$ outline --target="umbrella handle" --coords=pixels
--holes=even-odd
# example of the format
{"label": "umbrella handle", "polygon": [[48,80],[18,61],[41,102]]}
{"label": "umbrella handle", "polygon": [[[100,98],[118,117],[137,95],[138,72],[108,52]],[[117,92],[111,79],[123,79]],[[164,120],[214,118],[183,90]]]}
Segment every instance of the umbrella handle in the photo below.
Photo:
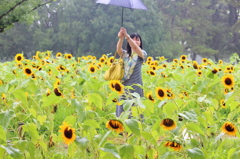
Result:
{"label": "umbrella handle", "polygon": [[122,18],[121,25],[123,28],[123,10],[124,8],[122,6]]}

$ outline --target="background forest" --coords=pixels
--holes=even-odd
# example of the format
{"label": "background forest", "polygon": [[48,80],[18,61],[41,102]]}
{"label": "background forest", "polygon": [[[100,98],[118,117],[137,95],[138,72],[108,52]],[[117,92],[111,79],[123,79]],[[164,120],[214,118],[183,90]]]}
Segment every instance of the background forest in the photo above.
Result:
{"label": "background forest", "polygon": [[[70,53],[76,57],[87,55],[93,55],[99,58],[103,54],[114,53],[117,40],[117,34],[121,25],[121,7],[117,7],[108,5],[96,4],[96,0],[16,0],[10,2],[7,0],[2,0],[0,8],[0,59],[3,61],[12,60],[17,53],[24,53],[25,58],[30,58],[34,55],[36,51],[42,51],[51,50],[54,54],[58,52],[65,53]],[[216,61],[220,59],[228,59],[234,53],[240,54],[240,17],[239,19],[240,4],[239,0],[159,0],[142,0],[149,10],[136,10],[124,9],[124,20],[123,24],[127,29],[129,33],[136,32],[142,36],[143,40],[143,48],[147,51],[149,56],[164,56],[170,60],[184,54],[190,55],[194,60],[197,54],[207,58],[211,58]]]}

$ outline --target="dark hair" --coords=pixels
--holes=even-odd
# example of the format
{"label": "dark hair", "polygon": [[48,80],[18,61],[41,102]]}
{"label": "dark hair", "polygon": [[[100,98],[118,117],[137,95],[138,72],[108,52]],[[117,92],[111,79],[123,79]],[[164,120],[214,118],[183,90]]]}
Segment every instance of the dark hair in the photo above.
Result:
{"label": "dark hair", "polygon": [[[134,33],[130,35],[131,40],[132,39],[136,37],[137,38],[139,38],[141,43],[140,42],[140,47],[142,50],[142,40],[140,35],[136,33]],[[129,55],[130,57],[132,52],[132,51],[130,46],[128,42],[127,44],[127,52]]]}

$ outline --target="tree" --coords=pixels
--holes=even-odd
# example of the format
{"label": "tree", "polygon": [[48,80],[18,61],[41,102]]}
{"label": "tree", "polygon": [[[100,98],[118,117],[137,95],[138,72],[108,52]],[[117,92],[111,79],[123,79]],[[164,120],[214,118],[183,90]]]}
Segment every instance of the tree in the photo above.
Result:
{"label": "tree", "polygon": [[14,23],[19,22],[26,22],[30,23],[34,20],[34,16],[36,16],[37,15],[33,13],[33,11],[40,7],[49,3],[53,2],[55,0],[47,0],[49,1],[41,0],[13,0],[11,1],[7,0],[3,0],[1,1],[0,10],[0,33],[4,32],[5,30],[6,29],[12,27]]}

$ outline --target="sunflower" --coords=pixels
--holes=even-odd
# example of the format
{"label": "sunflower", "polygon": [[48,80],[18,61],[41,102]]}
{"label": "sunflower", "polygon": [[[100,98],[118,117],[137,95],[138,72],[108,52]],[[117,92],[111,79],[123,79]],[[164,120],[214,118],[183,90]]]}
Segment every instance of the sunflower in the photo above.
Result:
{"label": "sunflower", "polygon": [[58,58],[62,57],[62,53],[60,52],[59,52],[56,54],[56,58]]}
{"label": "sunflower", "polygon": [[218,70],[217,68],[214,68],[212,71],[213,74],[217,74]]}
{"label": "sunflower", "polygon": [[116,80],[110,80],[109,85],[110,89],[113,91],[115,91],[115,84]]}
{"label": "sunflower", "polygon": [[166,141],[168,142],[165,142],[164,146],[167,147],[171,148],[175,151],[178,151],[182,149],[181,143],[180,145],[178,142],[170,141]]}
{"label": "sunflower", "polygon": [[114,83],[115,92],[116,90],[119,94],[123,94],[124,92],[124,86],[121,84],[119,80],[116,80],[115,85]]}
{"label": "sunflower", "polygon": [[122,123],[122,122],[119,121],[119,120],[111,119],[113,120],[109,120],[106,124],[106,127],[111,130],[116,131],[118,133],[120,133],[124,131],[124,127]]}
{"label": "sunflower", "polygon": [[3,84],[3,82],[4,81],[0,80],[0,84]]}
{"label": "sunflower", "polygon": [[58,126],[62,129],[58,131],[61,132],[62,132],[62,137],[65,143],[65,144],[69,145],[70,143],[74,142],[74,141],[76,138],[76,136],[74,132],[75,132],[75,129],[70,127],[70,125],[65,122],[62,123],[64,124],[60,126]]}
{"label": "sunflower", "polygon": [[24,73],[28,76],[32,76],[33,73],[31,69],[27,67],[25,68],[24,69]]}
{"label": "sunflower", "polygon": [[202,61],[204,63],[208,63],[208,59],[207,58],[203,58]]}
{"label": "sunflower", "polygon": [[224,63],[222,62],[224,61],[220,60],[217,62],[221,65]]}
{"label": "sunflower", "polygon": [[60,92],[59,88],[55,87],[54,90],[55,95],[58,96],[63,96],[61,90]]}
{"label": "sunflower", "polygon": [[153,58],[149,56],[148,58],[147,56],[147,61],[152,61],[153,59]]}
{"label": "sunflower", "polygon": [[100,57],[99,62],[103,64],[104,64],[106,59],[104,57]]}
{"label": "sunflower", "polygon": [[167,98],[169,99],[173,99],[174,97],[174,95],[170,89],[168,89],[166,90],[167,94]]}
{"label": "sunflower", "polygon": [[165,130],[172,130],[176,128],[176,124],[172,119],[168,118],[165,119],[164,118],[160,124],[161,127]]}
{"label": "sunflower", "polygon": [[162,88],[158,87],[156,89],[156,97],[161,100],[163,100],[167,95],[166,90]]}
{"label": "sunflower", "polygon": [[49,96],[51,93],[50,89],[47,89],[47,93],[46,96]]}
{"label": "sunflower", "polygon": [[226,108],[226,104],[224,99],[223,98],[220,102],[220,105],[224,108]]}
{"label": "sunflower", "polygon": [[2,102],[3,100],[5,104],[6,102],[7,104],[6,97],[5,93],[2,93]]}
{"label": "sunflower", "polygon": [[234,85],[234,76],[232,75],[226,75],[222,77],[222,83],[223,83],[225,87],[230,88],[232,88]]}
{"label": "sunflower", "polygon": [[151,91],[147,93],[146,96],[150,101],[155,102],[155,101],[152,95],[152,91]]}
{"label": "sunflower", "polygon": [[180,57],[181,61],[186,61],[187,60],[187,56],[185,55],[181,55]]}
{"label": "sunflower", "polygon": [[16,54],[15,59],[16,62],[20,62],[24,60],[24,58],[23,54]]}
{"label": "sunflower", "polygon": [[201,70],[197,70],[197,72],[196,72],[199,77],[202,76],[202,71]]}
{"label": "sunflower", "polygon": [[31,79],[36,79],[36,76],[33,72],[31,76],[33,78]]}
{"label": "sunflower", "polygon": [[237,128],[236,129],[235,125],[230,122],[225,122],[221,128],[222,132],[227,134],[228,135],[232,136],[236,136]]}
{"label": "sunflower", "polygon": [[88,68],[88,71],[91,73],[95,73],[97,69],[98,68],[94,65],[90,65]]}
{"label": "sunflower", "polygon": [[156,76],[156,74],[154,70],[149,70],[149,72],[148,73],[152,76]]}
{"label": "sunflower", "polygon": [[66,57],[67,59],[71,59],[72,58],[72,54],[67,54]]}
{"label": "sunflower", "polygon": [[178,63],[178,59],[173,59],[173,61],[171,62]]}

